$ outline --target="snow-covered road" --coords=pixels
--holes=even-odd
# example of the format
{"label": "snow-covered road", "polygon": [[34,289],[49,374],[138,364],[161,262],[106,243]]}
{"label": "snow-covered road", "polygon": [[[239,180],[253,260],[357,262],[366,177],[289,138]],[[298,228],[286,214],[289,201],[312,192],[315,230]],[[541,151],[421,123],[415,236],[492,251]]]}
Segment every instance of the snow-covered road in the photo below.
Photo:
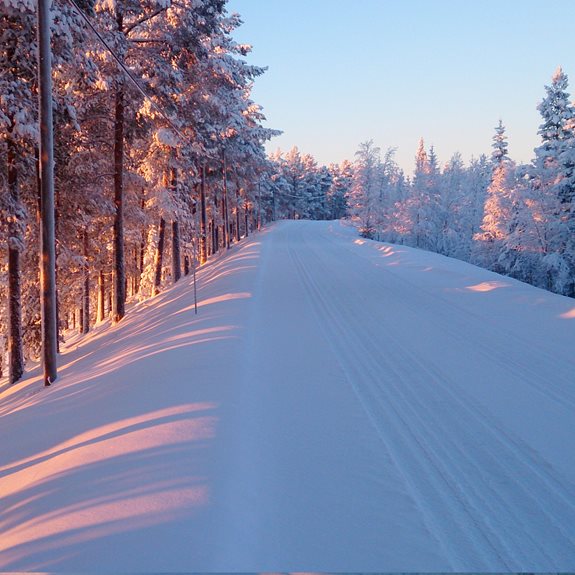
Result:
{"label": "snow-covered road", "polygon": [[120,325],[100,331],[62,357],[62,378],[51,390],[30,394],[40,384],[33,377],[0,395],[0,435],[13,438],[0,449],[0,570],[109,571],[563,571],[575,570],[575,359],[575,302],[439,255],[358,239],[352,228],[335,222],[281,222],[200,271],[200,315],[194,317],[189,280],[136,309]]}

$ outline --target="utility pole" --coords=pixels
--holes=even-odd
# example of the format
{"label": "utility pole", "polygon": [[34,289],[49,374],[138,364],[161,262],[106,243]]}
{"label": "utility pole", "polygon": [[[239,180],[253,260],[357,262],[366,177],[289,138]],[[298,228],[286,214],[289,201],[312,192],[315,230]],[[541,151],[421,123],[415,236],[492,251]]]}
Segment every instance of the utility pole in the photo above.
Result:
{"label": "utility pole", "polygon": [[56,285],[55,268],[56,264],[55,249],[54,167],[52,96],[50,31],[50,0],[38,0],[38,22],[37,26],[38,40],[39,115],[40,121],[40,223],[41,231],[40,264],[41,316],[42,340],[42,358],[45,387],[50,385],[57,379],[57,342]]}
{"label": "utility pole", "polygon": [[[114,200],[115,208],[113,228],[113,269],[112,282],[113,286],[112,311],[112,322],[117,323],[125,316],[126,288],[126,277],[124,243],[124,138],[125,116],[125,89],[123,76],[117,75],[115,86],[114,131]],[[122,4],[116,3],[116,16],[117,30],[121,36],[125,35]],[[123,64],[125,57],[125,49],[122,43],[120,60]]]}

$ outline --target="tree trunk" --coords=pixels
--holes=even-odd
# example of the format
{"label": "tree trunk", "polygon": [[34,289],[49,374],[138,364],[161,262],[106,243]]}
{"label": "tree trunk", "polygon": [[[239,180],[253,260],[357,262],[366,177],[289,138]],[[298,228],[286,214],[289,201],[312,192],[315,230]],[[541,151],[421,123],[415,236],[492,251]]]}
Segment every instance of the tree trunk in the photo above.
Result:
{"label": "tree trunk", "polygon": [[162,275],[163,255],[165,239],[165,222],[164,218],[160,218],[159,235],[156,253],[155,262],[155,277],[154,284],[153,295],[157,295],[160,290]]}
{"label": "tree trunk", "polygon": [[200,199],[200,264],[204,264],[207,260],[207,235],[206,201],[206,193],[205,186],[206,182],[205,165],[203,165],[201,172]]}
{"label": "tree trunk", "polygon": [[105,279],[104,272],[100,269],[98,276],[98,288],[97,311],[97,321],[98,323],[103,321],[105,317]]}
{"label": "tree trunk", "polygon": [[[213,216],[211,220],[212,236],[212,255],[215,255],[217,253],[219,246],[218,227],[216,224],[215,219]],[[215,210],[215,205],[214,208]]]}
{"label": "tree trunk", "polygon": [[261,197],[261,184],[258,180],[258,200],[257,221],[257,230],[259,231],[261,230],[262,220],[261,214],[262,210]]}
{"label": "tree trunk", "polygon": [[221,237],[222,248],[228,247],[228,221],[226,217],[226,199],[224,195],[221,200],[221,215],[223,223],[221,227],[222,239]]}
{"label": "tree trunk", "polygon": [[181,277],[181,263],[180,244],[180,240],[179,225],[178,221],[173,221],[172,224],[172,275],[174,283],[178,281]]}
{"label": "tree trunk", "polygon": [[[124,237],[123,196],[124,145],[125,99],[123,80],[118,77],[117,81],[115,97],[114,144],[114,190],[115,212],[113,230],[113,250],[114,254],[113,275],[113,299],[112,318],[114,322],[118,322],[125,316],[126,284],[124,249]],[[118,5],[116,19],[119,33],[123,33],[123,15]]]}
{"label": "tree trunk", "polygon": [[90,327],[90,290],[89,267],[88,261],[89,249],[88,235],[87,231],[83,231],[83,248],[85,260],[83,274],[83,286],[82,303],[83,317],[84,319],[82,327],[82,333],[85,334],[89,333]]}
{"label": "tree trunk", "polygon": [[[171,235],[172,245],[172,279],[175,284],[181,277],[181,250],[180,235],[179,222],[175,219],[172,223]],[[169,184],[173,197],[177,197],[177,184],[178,186],[177,171],[173,166],[170,170],[170,175]]]}
{"label": "tree trunk", "polygon": [[[141,279],[144,269],[144,260],[146,244],[147,231],[145,226],[142,227],[141,237],[139,247],[137,247],[137,259],[136,263],[137,277],[137,291],[140,292]],[[141,201],[140,205],[142,212],[144,212],[146,205],[145,191],[146,190],[142,189]]]}
{"label": "tree trunk", "polygon": [[236,197],[235,195],[236,203],[236,242],[239,242],[241,238],[240,227],[240,188],[239,181],[236,177]]}
{"label": "tree trunk", "polygon": [[[24,369],[23,340],[22,329],[20,251],[23,240],[19,213],[10,219],[8,226],[8,346],[9,368],[9,382],[13,384],[23,377]],[[15,143],[9,134],[7,140],[7,171],[8,187],[10,199],[16,211],[19,211],[20,205],[18,175],[16,164],[17,151]]]}
{"label": "tree trunk", "polygon": [[225,247],[228,249],[230,248],[230,231],[229,218],[228,203],[227,180],[227,166],[226,162],[225,151],[223,151],[222,156],[222,165],[223,187],[223,198],[222,203],[224,226],[224,234],[223,238]]}

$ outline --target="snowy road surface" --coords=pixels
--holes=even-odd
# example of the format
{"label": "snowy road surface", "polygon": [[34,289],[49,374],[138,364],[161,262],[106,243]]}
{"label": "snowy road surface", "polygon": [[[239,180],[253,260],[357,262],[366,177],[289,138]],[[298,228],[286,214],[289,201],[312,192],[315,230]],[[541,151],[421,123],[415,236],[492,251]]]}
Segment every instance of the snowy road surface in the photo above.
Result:
{"label": "snowy road surface", "polygon": [[244,242],[200,271],[199,316],[194,316],[190,279],[132,310],[120,325],[100,328],[61,356],[61,378],[50,390],[42,390],[37,372],[10,390],[4,384],[0,398],[0,570],[7,571],[519,571],[567,571],[575,569],[575,359],[575,302],[442,256],[358,239],[351,228],[335,222],[282,222]]}

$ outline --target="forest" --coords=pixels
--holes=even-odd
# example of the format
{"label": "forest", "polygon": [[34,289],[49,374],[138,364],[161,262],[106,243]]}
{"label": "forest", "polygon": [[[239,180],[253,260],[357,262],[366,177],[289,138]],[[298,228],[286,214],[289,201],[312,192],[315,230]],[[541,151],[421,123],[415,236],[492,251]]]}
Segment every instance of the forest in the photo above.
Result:
{"label": "forest", "polygon": [[[473,158],[467,166],[458,153],[442,166],[433,148],[419,142],[413,175],[406,175],[395,162],[393,146],[382,153],[372,140],[361,143],[353,161],[323,166],[297,149],[266,155],[264,144],[280,132],[266,127],[262,108],[251,99],[252,85],[266,69],[246,63],[251,46],[234,42],[233,33],[241,23],[240,15],[227,13],[226,0],[57,0],[53,3],[52,28],[58,331],[61,342],[69,331],[84,333],[108,318],[115,322],[122,320],[126,304],[152,297],[217,254],[274,219],[351,219],[365,238],[404,244],[462,259],[566,296],[575,297],[575,223],[573,198],[575,187],[575,109],[569,100],[567,76],[559,68],[539,105],[541,142],[530,165],[518,165],[510,158],[503,122],[495,128],[491,154]],[[38,105],[36,18],[34,0],[0,0],[0,238],[0,374],[15,382],[22,378],[26,361],[40,358],[41,318],[39,286]]]}
{"label": "forest", "polygon": [[357,221],[362,235],[384,241],[409,245],[464,260],[556,293],[575,297],[575,109],[569,99],[567,77],[559,67],[538,106],[542,121],[538,131],[542,143],[534,150],[534,157],[530,164],[517,164],[510,158],[505,128],[501,119],[496,127],[490,157],[482,155],[465,166],[458,152],[442,167],[432,146],[428,151],[421,139],[417,152],[413,177],[407,178],[393,160],[394,148],[388,149],[382,158],[379,150],[372,141],[364,142],[358,150],[353,168],[353,182],[348,195],[350,212]]}

